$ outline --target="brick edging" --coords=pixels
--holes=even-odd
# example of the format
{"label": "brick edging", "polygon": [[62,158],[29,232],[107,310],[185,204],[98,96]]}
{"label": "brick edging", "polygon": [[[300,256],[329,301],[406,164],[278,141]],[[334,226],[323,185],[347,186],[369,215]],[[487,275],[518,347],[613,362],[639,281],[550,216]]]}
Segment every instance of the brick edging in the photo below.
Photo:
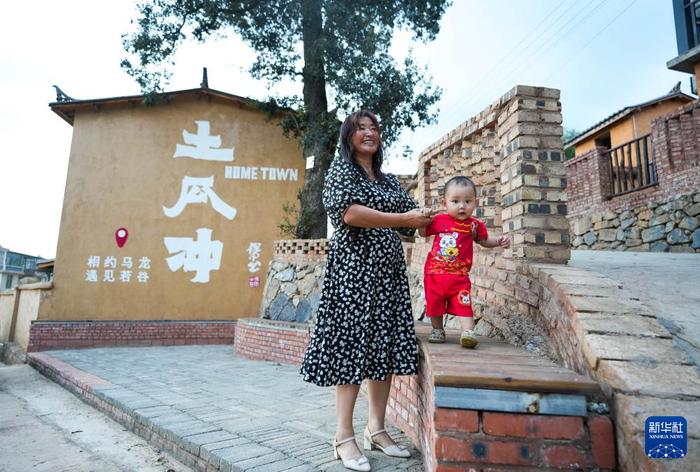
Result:
{"label": "brick edging", "polygon": [[29,365],[51,380],[57,383],[89,405],[97,409],[142,438],[155,447],[164,449],[180,462],[201,472],[219,470],[217,466],[190,452],[185,447],[178,439],[182,439],[178,435],[154,424],[150,419],[129,412],[117,402],[93,387],[109,387],[113,385],[108,381],[83,371],[44,353],[29,353],[26,359]]}
{"label": "brick edging", "polygon": [[254,318],[239,319],[235,332],[234,351],[236,355],[253,360],[265,360],[300,366],[309,341],[311,325],[303,323],[286,322]]}
{"label": "brick edging", "polygon": [[212,320],[208,321],[190,320],[147,320],[143,321],[113,320],[53,321],[38,320],[31,323],[27,353],[55,349],[87,348],[117,346],[148,346],[210,344],[230,344],[234,343],[236,320]]}
{"label": "brick edging", "polygon": [[637,349],[612,349],[623,340],[630,346],[635,342],[649,346],[672,346],[671,340],[672,336],[657,320],[657,316],[652,309],[635,299],[626,297],[619,283],[609,277],[583,269],[576,269],[581,284],[573,282],[567,273],[557,266],[542,264],[531,264],[530,269],[534,275],[564,309],[566,317],[571,322],[572,341],[578,348],[577,370],[585,369],[590,376],[598,382],[610,403],[615,425],[614,429],[617,445],[617,465],[622,470],[648,471],[656,469],[643,452],[644,423],[636,424],[635,419],[639,417],[645,418],[657,414],[667,402],[688,397],[700,398],[698,375],[693,366],[680,362],[681,354],[667,351],[668,358],[664,360],[666,369],[673,369],[679,381],[673,388],[675,392],[663,391],[644,381],[644,378],[655,378],[654,370],[641,357],[637,358]]}

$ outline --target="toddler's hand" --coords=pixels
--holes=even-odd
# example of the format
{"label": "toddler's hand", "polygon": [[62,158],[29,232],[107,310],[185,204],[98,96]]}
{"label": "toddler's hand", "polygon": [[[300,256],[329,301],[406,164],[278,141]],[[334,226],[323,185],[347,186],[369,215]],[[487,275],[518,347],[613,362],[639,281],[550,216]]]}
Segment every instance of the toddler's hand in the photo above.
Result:
{"label": "toddler's hand", "polygon": [[500,247],[504,248],[508,248],[510,245],[510,239],[508,235],[501,235],[498,240],[498,243]]}
{"label": "toddler's hand", "polygon": [[431,217],[435,216],[439,214],[445,213],[445,209],[440,207],[441,206],[432,206],[430,209],[430,215]]}
{"label": "toddler's hand", "polygon": [[404,213],[404,227],[413,228],[420,228],[424,227],[428,225],[432,222],[432,218],[430,215],[430,208],[417,208]]}

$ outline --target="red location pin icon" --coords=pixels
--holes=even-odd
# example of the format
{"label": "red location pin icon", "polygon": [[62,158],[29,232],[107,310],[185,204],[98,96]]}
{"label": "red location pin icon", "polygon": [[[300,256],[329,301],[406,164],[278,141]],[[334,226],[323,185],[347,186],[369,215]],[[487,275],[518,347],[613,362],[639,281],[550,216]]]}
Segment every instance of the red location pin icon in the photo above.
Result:
{"label": "red location pin icon", "polygon": [[128,231],[127,229],[122,227],[116,230],[115,235],[116,243],[119,248],[121,248],[125,245],[128,238]]}

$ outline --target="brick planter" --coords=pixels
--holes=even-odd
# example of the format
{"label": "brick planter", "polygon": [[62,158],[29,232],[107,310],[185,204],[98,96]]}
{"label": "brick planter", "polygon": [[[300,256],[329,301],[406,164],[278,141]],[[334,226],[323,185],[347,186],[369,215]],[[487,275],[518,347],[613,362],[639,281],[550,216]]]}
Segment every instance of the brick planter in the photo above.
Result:
{"label": "brick planter", "polygon": [[232,344],[234,339],[235,321],[33,321],[30,330],[30,339],[27,351],[32,352],[56,349],[86,348],[116,346],[145,346],[211,344]]}
{"label": "brick planter", "polygon": [[295,365],[300,365],[308,344],[310,333],[309,324],[258,319],[254,318],[239,319],[235,335],[234,350],[236,355],[255,360],[266,360]]}

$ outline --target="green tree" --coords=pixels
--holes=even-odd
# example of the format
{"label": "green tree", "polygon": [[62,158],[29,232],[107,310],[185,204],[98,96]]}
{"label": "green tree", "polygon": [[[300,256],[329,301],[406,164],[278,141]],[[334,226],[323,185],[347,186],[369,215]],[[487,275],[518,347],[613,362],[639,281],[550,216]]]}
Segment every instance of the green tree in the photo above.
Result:
{"label": "green tree", "polygon": [[[562,139],[564,145],[571,140],[580,134],[578,130],[571,128],[564,128]],[[567,160],[573,158],[575,154],[575,148],[572,146],[568,147],[565,147],[564,150],[565,159]]]}
{"label": "green tree", "polygon": [[[380,116],[385,145],[394,141],[402,129],[415,129],[421,125],[434,122],[436,114],[432,108],[442,92],[433,85],[425,70],[414,63],[410,50],[401,65],[388,53],[395,29],[411,30],[414,40],[427,41],[434,39],[439,30],[439,21],[451,0],[239,0],[146,0],[140,4],[136,31],[122,39],[130,56],[122,61],[123,68],[138,81],[144,93],[157,93],[168,78],[173,54],[180,43],[188,38],[203,41],[213,34],[236,33],[257,52],[257,58],[250,70],[251,76],[274,83],[286,78],[301,79],[302,89],[299,95],[269,101],[270,107],[283,106],[287,114],[283,124],[285,132],[302,139],[304,157],[314,156],[314,167],[306,171],[304,184],[300,196],[300,212],[295,232],[298,238],[320,238],[326,236],[326,215],[320,200],[326,172],[335,153],[339,123],[337,117],[360,108],[371,109]],[[334,106],[329,110],[329,96]]]}

